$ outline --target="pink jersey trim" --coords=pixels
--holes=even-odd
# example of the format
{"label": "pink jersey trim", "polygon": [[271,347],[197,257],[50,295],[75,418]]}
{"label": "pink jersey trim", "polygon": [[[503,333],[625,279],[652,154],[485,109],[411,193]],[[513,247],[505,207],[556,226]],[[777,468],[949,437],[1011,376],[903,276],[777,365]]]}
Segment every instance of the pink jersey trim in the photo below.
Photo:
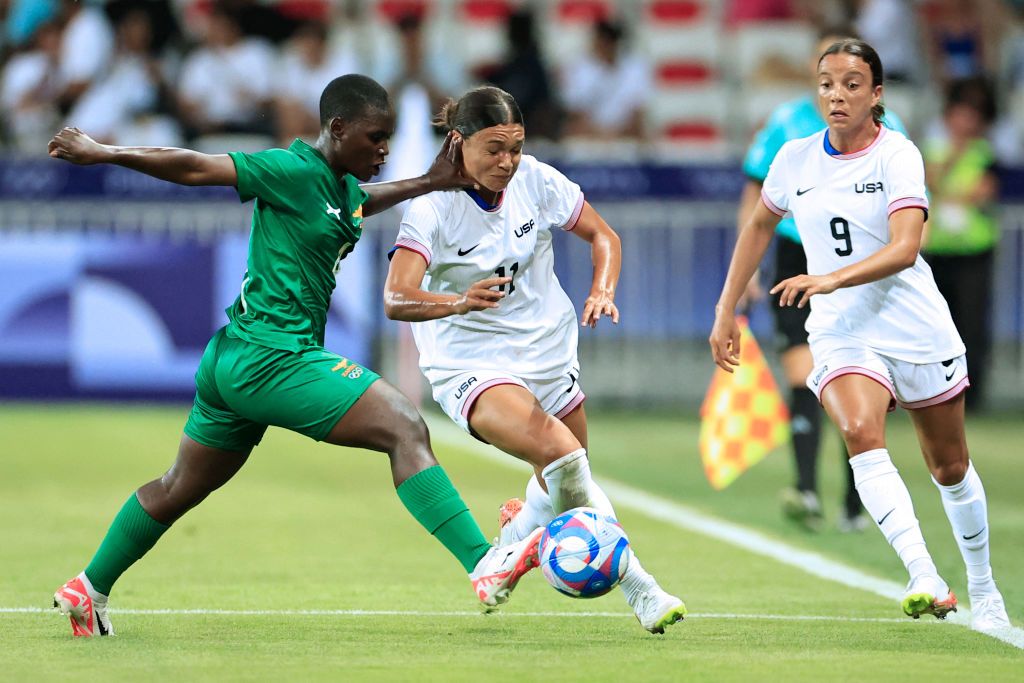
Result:
{"label": "pink jersey trim", "polygon": [[932,398],[906,403],[901,401],[900,404],[903,408],[911,410],[924,408],[940,404],[951,400],[964,391],[970,386],[969,377],[965,377],[953,387]]}
{"label": "pink jersey trim", "polygon": [[579,389],[576,395],[572,398],[568,404],[555,414],[556,418],[560,419],[574,411],[577,407],[583,403],[586,397],[583,391]]}
{"label": "pink jersey trim", "polygon": [[821,400],[821,396],[828,384],[835,379],[841,376],[852,374],[856,374],[865,376],[879,383],[889,392],[891,397],[888,412],[894,411],[897,403],[895,389],[886,377],[870,369],[858,366],[845,366],[837,369],[825,376],[820,385],[818,392],[819,403]]}
{"label": "pink jersey trim", "polygon": [[786,211],[776,206],[772,200],[767,196],[766,192],[762,189],[761,193],[761,197],[762,201],[769,210],[781,217],[785,217]]}
{"label": "pink jersey trim", "polygon": [[585,196],[581,191],[579,198],[572,214],[562,229],[566,231],[571,231],[575,228],[584,207],[585,201]]}
{"label": "pink jersey trim", "polygon": [[461,414],[468,421],[470,412],[475,402],[483,392],[498,385],[508,384],[525,387],[525,385],[511,378],[496,378],[484,382],[477,386],[469,395],[466,399],[461,410]]}
{"label": "pink jersey trim", "polygon": [[905,197],[890,202],[888,206],[888,215],[890,216],[894,213],[900,210],[910,208],[922,208],[927,214],[928,208],[928,202],[926,198],[914,197]]}
{"label": "pink jersey trim", "polygon": [[428,266],[429,266],[432,260],[431,250],[426,246],[415,240],[404,238],[396,241],[395,247],[399,248],[403,248],[419,254],[424,258]]}
{"label": "pink jersey trim", "polygon": [[[874,139],[868,146],[856,151],[848,153],[836,155],[828,155],[830,158],[840,160],[849,160],[859,158],[868,154],[871,150],[877,146],[886,133],[886,126],[879,124],[879,130]],[[825,136],[828,134],[826,129]]]}

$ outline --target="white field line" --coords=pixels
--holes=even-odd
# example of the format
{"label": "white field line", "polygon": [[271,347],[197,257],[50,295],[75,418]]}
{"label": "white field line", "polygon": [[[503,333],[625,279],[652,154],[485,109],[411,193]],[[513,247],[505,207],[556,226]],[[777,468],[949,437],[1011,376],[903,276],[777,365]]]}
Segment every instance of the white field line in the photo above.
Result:
{"label": "white field line", "polygon": [[[852,588],[866,591],[896,602],[902,598],[904,587],[896,582],[872,576],[860,570],[817,553],[793,546],[746,527],[714,517],[679,503],[602,476],[600,484],[615,505],[630,508],[656,520],[727,543],[756,554],[765,556],[813,575]],[[427,417],[432,436],[438,441],[508,467],[516,468],[525,473],[530,471],[529,466],[498,450],[474,439],[446,419]],[[985,634],[1024,650],[1024,629],[1013,626]],[[946,621],[969,627],[971,614],[965,605],[958,612],[950,614]]]}
{"label": "white field line", "polygon": [[[564,612],[550,611],[528,612],[501,612],[486,614],[480,611],[354,610],[242,610],[220,609],[124,609],[110,608],[109,613],[113,615],[178,616],[246,616],[288,617],[321,616],[355,617],[395,616],[440,618],[445,617],[532,618],[630,618],[635,616],[627,612]],[[889,618],[869,618],[816,615],[791,615],[715,613],[687,614],[688,619],[799,621],[892,623],[909,623],[907,619]],[[55,610],[39,607],[0,607],[0,614],[38,614],[51,613]],[[922,624],[939,623],[933,620],[918,622]]]}

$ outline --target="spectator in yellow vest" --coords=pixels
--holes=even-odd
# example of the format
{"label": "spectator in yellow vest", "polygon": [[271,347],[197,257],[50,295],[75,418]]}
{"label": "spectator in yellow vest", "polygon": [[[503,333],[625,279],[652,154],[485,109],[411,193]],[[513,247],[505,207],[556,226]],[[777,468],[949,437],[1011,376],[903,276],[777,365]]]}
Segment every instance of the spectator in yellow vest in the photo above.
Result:
{"label": "spectator in yellow vest", "polygon": [[982,77],[954,81],[950,86],[944,112],[946,139],[929,141],[924,148],[927,184],[932,196],[930,217],[925,232],[923,253],[932,268],[938,288],[949,304],[953,319],[965,343],[971,363],[970,371],[971,391],[967,393],[967,409],[978,409],[984,401],[988,361],[991,345],[991,309],[994,254],[999,238],[999,225],[994,211],[998,190],[994,151],[985,136],[996,115],[995,100],[991,86]]}

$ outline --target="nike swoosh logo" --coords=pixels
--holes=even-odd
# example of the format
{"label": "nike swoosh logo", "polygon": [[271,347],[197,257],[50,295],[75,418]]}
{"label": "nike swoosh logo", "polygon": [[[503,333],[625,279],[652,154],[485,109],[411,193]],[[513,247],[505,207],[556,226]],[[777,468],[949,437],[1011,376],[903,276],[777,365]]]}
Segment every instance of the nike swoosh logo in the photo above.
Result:
{"label": "nike swoosh logo", "polygon": [[815,186],[810,187],[812,188],[808,188],[804,190],[797,189],[796,194],[798,196],[800,196],[814,189]]}
{"label": "nike swoosh logo", "polygon": [[880,526],[895,510],[895,508],[893,508],[880,519],[875,521]]}
{"label": "nike swoosh logo", "polygon": [[963,540],[971,540],[977,537],[982,533],[985,531],[986,527],[983,527],[980,531],[970,536],[964,535],[962,536]]}
{"label": "nike swoosh logo", "polygon": [[951,380],[955,373],[955,369],[954,371],[950,373],[951,374],[945,376],[945,380],[947,381]]}
{"label": "nike swoosh logo", "polygon": [[464,256],[468,254],[478,247],[480,243],[479,243],[468,249],[464,250],[460,249],[457,252],[459,256]]}

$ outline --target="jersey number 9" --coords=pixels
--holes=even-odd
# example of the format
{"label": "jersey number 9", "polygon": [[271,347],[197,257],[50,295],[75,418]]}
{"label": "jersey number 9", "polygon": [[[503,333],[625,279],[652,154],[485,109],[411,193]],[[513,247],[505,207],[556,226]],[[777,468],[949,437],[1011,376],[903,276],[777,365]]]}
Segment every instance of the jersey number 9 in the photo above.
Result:
{"label": "jersey number 9", "polygon": [[848,256],[853,252],[851,234],[849,230],[849,224],[847,220],[839,217],[834,217],[830,223],[832,234],[836,240],[843,242],[843,247],[835,247],[835,253],[839,256],[843,257]]}

